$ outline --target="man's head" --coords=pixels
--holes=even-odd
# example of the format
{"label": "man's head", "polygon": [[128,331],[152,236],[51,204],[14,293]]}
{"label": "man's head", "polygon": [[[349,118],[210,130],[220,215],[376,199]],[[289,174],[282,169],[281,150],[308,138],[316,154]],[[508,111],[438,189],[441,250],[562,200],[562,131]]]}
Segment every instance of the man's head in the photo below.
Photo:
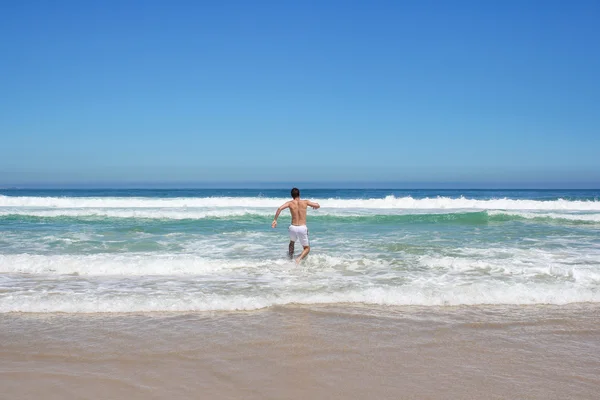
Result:
{"label": "man's head", "polygon": [[300,196],[300,192],[299,189],[295,188],[294,187],[291,191],[291,195],[293,199],[295,199],[299,197]]}

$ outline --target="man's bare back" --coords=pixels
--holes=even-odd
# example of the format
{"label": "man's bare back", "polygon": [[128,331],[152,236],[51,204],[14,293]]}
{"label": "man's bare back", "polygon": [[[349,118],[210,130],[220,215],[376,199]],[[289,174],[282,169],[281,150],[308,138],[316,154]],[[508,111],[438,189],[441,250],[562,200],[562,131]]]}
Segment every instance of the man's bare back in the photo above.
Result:
{"label": "man's bare back", "polygon": [[287,202],[278,208],[272,224],[272,228],[277,227],[277,218],[284,209],[289,208],[292,220],[289,230],[290,235],[289,256],[293,258],[295,241],[299,240],[303,246],[303,251],[296,260],[298,264],[310,251],[310,247],[308,241],[308,228],[306,227],[307,213],[307,207],[309,206],[315,209],[321,208],[319,204],[308,200],[301,200],[299,190],[295,187],[291,192],[293,200]]}
{"label": "man's bare back", "polygon": [[292,225],[306,225],[306,221],[307,209],[309,201],[307,200],[301,200],[298,198],[288,202],[291,215],[292,221],[291,220]]}

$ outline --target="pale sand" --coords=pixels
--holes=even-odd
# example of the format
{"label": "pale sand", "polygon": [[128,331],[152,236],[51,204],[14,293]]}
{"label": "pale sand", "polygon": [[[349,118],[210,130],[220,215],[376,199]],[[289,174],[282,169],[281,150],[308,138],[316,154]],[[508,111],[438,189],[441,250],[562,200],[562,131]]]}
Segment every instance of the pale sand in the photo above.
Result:
{"label": "pale sand", "polygon": [[590,305],[578,305],[559,307],[495,307],[403,308],[331,305],[310,307],[281,307],[252,312],[222,313],[119,315],[48,315],[0,314],[0,398],[5,399],[591,399],[600,399],[600,307]]}

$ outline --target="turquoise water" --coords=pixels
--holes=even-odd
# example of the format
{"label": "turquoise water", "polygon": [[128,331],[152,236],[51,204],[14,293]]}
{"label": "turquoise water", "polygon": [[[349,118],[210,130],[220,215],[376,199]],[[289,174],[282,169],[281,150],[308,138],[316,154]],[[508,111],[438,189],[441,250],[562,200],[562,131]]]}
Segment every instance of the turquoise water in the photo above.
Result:
{"label": "turquoise water", "polygon": [[302,190],[302,197],[321,203],[320,210],[309,210],[308,222],[312,250],[307,260],[297,267],[284,256],[287,250],[289,215],[283,213],[275,230],[269,227],[277,207],[289,199],[289,190],[215,190],[0,190],[0,312],[113,312],[257,309],[281,304],[354,303],[397,305],[560,304],[579,302],[600,302],[600,191],[596,190],[339,190]]}

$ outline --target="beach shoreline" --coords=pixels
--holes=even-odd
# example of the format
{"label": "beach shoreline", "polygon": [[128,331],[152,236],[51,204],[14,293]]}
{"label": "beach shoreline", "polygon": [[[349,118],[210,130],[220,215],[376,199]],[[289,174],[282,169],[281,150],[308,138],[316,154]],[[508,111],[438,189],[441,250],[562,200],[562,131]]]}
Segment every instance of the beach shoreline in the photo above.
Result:
{"label": "beach shoreline", "polygon": [[405,307],[339,304],[279,306],[248,312],[147,313],[115,314],[7,313],[0,315],[0,361],[0,391],[12,399],[130,398],[295,399],[430,398],[514,398],[543,399],[562,398],[593,399],[600,389],[600,329],[596,322],[600,314],[600,305],[583,303],[560,306],[503,306]]}

